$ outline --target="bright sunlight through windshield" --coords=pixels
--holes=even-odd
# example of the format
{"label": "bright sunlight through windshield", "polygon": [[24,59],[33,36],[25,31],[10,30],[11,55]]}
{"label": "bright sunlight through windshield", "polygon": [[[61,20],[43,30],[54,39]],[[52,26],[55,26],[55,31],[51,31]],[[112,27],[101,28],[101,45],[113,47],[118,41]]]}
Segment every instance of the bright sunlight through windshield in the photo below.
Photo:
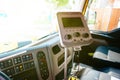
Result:
{"label": "bright sunlight through windshield", "polygon": [[57,31],[56,26],[57,23],[56,18],[56,12],[62,10],[62,11],[65,10],[65,11],[67,10],[71,11],[72,10],[76,10],[80,11],[80,1],[82,0],[0,0],[0,38],[1,36],[0,43],[0,52],[3,52],[7,50],[7,51],[18,47],[18,42],[25,41],[34,41],[39,39],[44,36]]}

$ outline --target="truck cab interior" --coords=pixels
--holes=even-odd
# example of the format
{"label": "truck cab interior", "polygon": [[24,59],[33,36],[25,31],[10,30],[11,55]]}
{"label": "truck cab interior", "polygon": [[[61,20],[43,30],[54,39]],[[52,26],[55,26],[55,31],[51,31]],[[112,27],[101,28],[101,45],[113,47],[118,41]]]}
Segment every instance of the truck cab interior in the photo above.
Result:
{"label": "truck cab interior", "polygon": [[[0,57],[0,80],[120,80],[120,42],[119,44],[120,38],[120,0],[0,0]],[[90,34],[92,37],[92,41],[90,44],[83,46],[79,45],[81,50],[74,50],[73,47],[68,47],[67,51],[66,60],[66,64],[65,61],[65,48],[61,45],[60,40],[59,27],[57,17],[57,12],[79,12],[83,15],[89,29]],[[65,63],[67,70],[66,75],[66,79],[65,77]]]}

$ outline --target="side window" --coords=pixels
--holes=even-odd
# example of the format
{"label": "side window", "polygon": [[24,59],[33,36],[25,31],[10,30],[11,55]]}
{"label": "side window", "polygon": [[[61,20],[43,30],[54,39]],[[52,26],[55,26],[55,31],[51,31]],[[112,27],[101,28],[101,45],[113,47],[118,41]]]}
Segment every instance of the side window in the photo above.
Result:
{"label": "side window", "polygon": [[110,31],[116,28],[119,28],[120,26],[120,5],[117,4],[120,4],[120,0],[90,0],[89,5],[88,7],[85,15],[87,18],[88,25],[91,30],[95,30],[106,31]]}

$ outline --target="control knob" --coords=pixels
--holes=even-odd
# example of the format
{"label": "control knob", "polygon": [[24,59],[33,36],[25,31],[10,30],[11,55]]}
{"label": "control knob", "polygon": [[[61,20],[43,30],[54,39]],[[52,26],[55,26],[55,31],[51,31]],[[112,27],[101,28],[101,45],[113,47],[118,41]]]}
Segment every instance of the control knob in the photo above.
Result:
{"label": "control knob", "polygon": [[68,35],[65,35],[65,39],[67,40],[72,39],[72,36],[70,34],[66,34]]}
{"label": "control knob", "polygon": [[85,38],[88,38],[89,36],[89,34],[88,33],[84,33],[82,36]]}
{"label": "control knob", "polygon": [[79,32],[75,32],[73,35],[75,36],[73,37],[79,37],[80,35],[80,33]]}

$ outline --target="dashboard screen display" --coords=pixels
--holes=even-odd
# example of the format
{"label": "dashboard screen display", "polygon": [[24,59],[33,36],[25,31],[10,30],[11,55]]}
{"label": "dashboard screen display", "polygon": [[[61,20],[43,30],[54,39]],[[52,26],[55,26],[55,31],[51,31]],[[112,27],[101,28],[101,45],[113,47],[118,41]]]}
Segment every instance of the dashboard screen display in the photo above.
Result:
{"label": "dashboard screen display", "polygon": [[73,27],[84,27],[83,23],[80,17],[73,17],[69,18],[65,17],[63,19],[62,17],[62,22],[64,27],[66,28]]}

